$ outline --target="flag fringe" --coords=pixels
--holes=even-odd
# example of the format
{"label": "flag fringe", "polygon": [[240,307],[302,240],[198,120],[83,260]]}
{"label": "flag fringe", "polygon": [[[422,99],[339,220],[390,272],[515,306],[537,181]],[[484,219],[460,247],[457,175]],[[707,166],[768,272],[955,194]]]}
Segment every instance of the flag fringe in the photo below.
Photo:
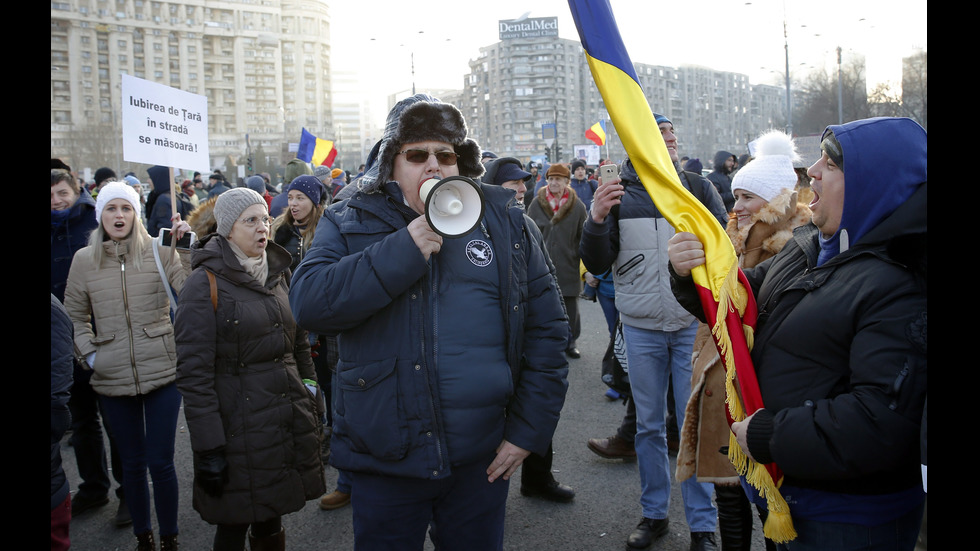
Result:
{"label": "flag fringe", "polygon": [[[769,513],[763,528],[766,537],[778,543],[783,543],[795,539],[797,535],[793,526],[788,505],[778,490],[778,486],[782,481],[775,483],[765,466],[749,458],[742,450],[733,433],[731,433],[728,457],[736,470],[766,500]],[[718,309],[712,331],[715,336],[726,367],[726,383],[727,403],[731,418],[737,422],[745,419],[747,415],[740,395],[735,384],[736,370],[731,340],[727,330],[726,319],[730,311],[737,310],[741,317],[747,303],[746,290],[742,288],[738,281],[737,264],[732,264],[719,291]],[[742,323],[748,349],[752,349],[754,338],[754,332],[751,327]]]}

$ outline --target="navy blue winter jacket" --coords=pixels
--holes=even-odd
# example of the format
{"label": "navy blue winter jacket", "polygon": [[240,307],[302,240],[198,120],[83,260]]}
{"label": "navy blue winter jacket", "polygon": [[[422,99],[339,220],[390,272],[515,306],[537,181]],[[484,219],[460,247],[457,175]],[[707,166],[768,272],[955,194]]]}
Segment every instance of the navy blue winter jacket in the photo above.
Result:
{"label": "navy blue winter jacket", "polygon": [[73,325],[67,311],[59,300],[52,293],[51,298],[51,468],[51,510],[63,503],[69,494],[70,488],[62,464],[60,450],[62,437],[71,424],[71,417],[68,406],[73,379],[73,363],[74,354]]}
{"label": "navy blue winter jacket", "polygon": [[[568,364],[563,355],[569,328],[553,273],[540,246],[531,238],[522,209],[507,206],[514,192],[497,186],[481,184],[486,204],[483,223],[469,234],[445,241],[443,249],[427,262],[407,230],[407,224],[418,215],[404,204],[397,183],[391,181],[378,193],[360,192],[331,206],[320,220],[313,243],[293,275],[289,301],[298,324],[314,332],[338,335],[340,357],[333,385],[334,403],[331,464],[340,469],[437,480],[451,474],[451,466],[493,456],[502,439],[532,452],[544,455],[551,440],[564,402]],[[437,311],[456,318],[488,305],[486,288],[500,289],[490,300],[499,302],[500,314],[486,319],[486,331],[499,331],[506,343],[506,350],[492,351],[498,359],[491,365],[467,366],[471,375],[446,386],[440,376],[460,366],[437,366],[437,347],[460,349],[470,337],[437,320]],[[460,285],[481,290],[466,302],[453,303],[451,313],[434,290],[444,288],[449,278]],[[481,288],[461,275],[474,273],[474,265],[494,271],[479,273],[492,284]],[[454,390],[466,396],[480,395],[482,404],[460,405],[457,396],[441,394]],[[466,433],[452,430],[451,424],[470,426]]]}
{"label": "navy blue winter jacket", "polygon": [[51,221],[51,287],[50,292],[63,302],[65,289],[70,266],[74,255],[77,251],[87,245],[90,234],[97,226],[97,222],[95,218],[95,200],[87,190],[82,188],[79,196],[75,203],[69,208],[67,213],[52,210]]}

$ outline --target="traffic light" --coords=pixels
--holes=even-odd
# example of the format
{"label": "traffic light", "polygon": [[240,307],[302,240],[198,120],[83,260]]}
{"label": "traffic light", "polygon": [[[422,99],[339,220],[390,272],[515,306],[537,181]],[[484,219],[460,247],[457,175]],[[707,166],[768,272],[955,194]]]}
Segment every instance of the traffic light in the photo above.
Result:
{"label": "traffic light", "polygon": [[561,156],[561,151],[560,146],[556,143],[554,147],[554,161],[556,162],[560,162]]}
{"label": "traffic light", "polygon": [[552,158],[551,157],[551,148],[548,146],[546,146],[545,151],[545,156],[547,161],[551,162]]}

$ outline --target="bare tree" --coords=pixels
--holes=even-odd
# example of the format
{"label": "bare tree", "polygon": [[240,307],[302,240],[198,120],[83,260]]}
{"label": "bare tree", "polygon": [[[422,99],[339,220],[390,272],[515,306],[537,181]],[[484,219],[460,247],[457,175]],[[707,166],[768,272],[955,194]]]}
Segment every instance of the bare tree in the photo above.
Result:
{"label": "bare tree", "polygon": [[924,52],[904,59],[903,68],[902,90],[900,94],[887,84],[879,84],[872,92],[869,98],[873,107],[873,116],[895,116],[911,118],[927,129],[927,73],[926,54]]}
{"label": "bare tree", "polygon": [[[832,75],[825,70],[816,71],[809,74],[803,86],[805,93],[803,102],[794,111],[794,133],[798,135],[817,134],[823,131],[827,125],[838,123],[842,111],[843,122],[874,116],[869,105],[866,89],[865,68],[863,60],[856,60],[842,66],[839,74],[835,71]],[[843,106],[840,112],[839,105]]]}
{"label": "bare tree", "polygon": [[63,154],[71,160],[70,165],[75,171],[87,167],[94,169],[100,167],[110,167],[118,171],[122,157],[120,132],[109,122],[74,125],[68,133],[67,141],[71,150]]}

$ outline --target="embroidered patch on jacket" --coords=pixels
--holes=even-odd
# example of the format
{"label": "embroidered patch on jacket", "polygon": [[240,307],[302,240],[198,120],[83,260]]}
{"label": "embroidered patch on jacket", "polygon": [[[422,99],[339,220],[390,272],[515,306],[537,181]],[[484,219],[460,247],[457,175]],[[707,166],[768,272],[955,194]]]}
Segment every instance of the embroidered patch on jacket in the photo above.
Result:
{"label": "embroidered patch on jacket", "polygon": [[473,240],[467,243],[465,250],[467,258],[475,265],[479,267],[484,267],[490,264],[493,257],[493,252],[488,242],[481,240]]}

